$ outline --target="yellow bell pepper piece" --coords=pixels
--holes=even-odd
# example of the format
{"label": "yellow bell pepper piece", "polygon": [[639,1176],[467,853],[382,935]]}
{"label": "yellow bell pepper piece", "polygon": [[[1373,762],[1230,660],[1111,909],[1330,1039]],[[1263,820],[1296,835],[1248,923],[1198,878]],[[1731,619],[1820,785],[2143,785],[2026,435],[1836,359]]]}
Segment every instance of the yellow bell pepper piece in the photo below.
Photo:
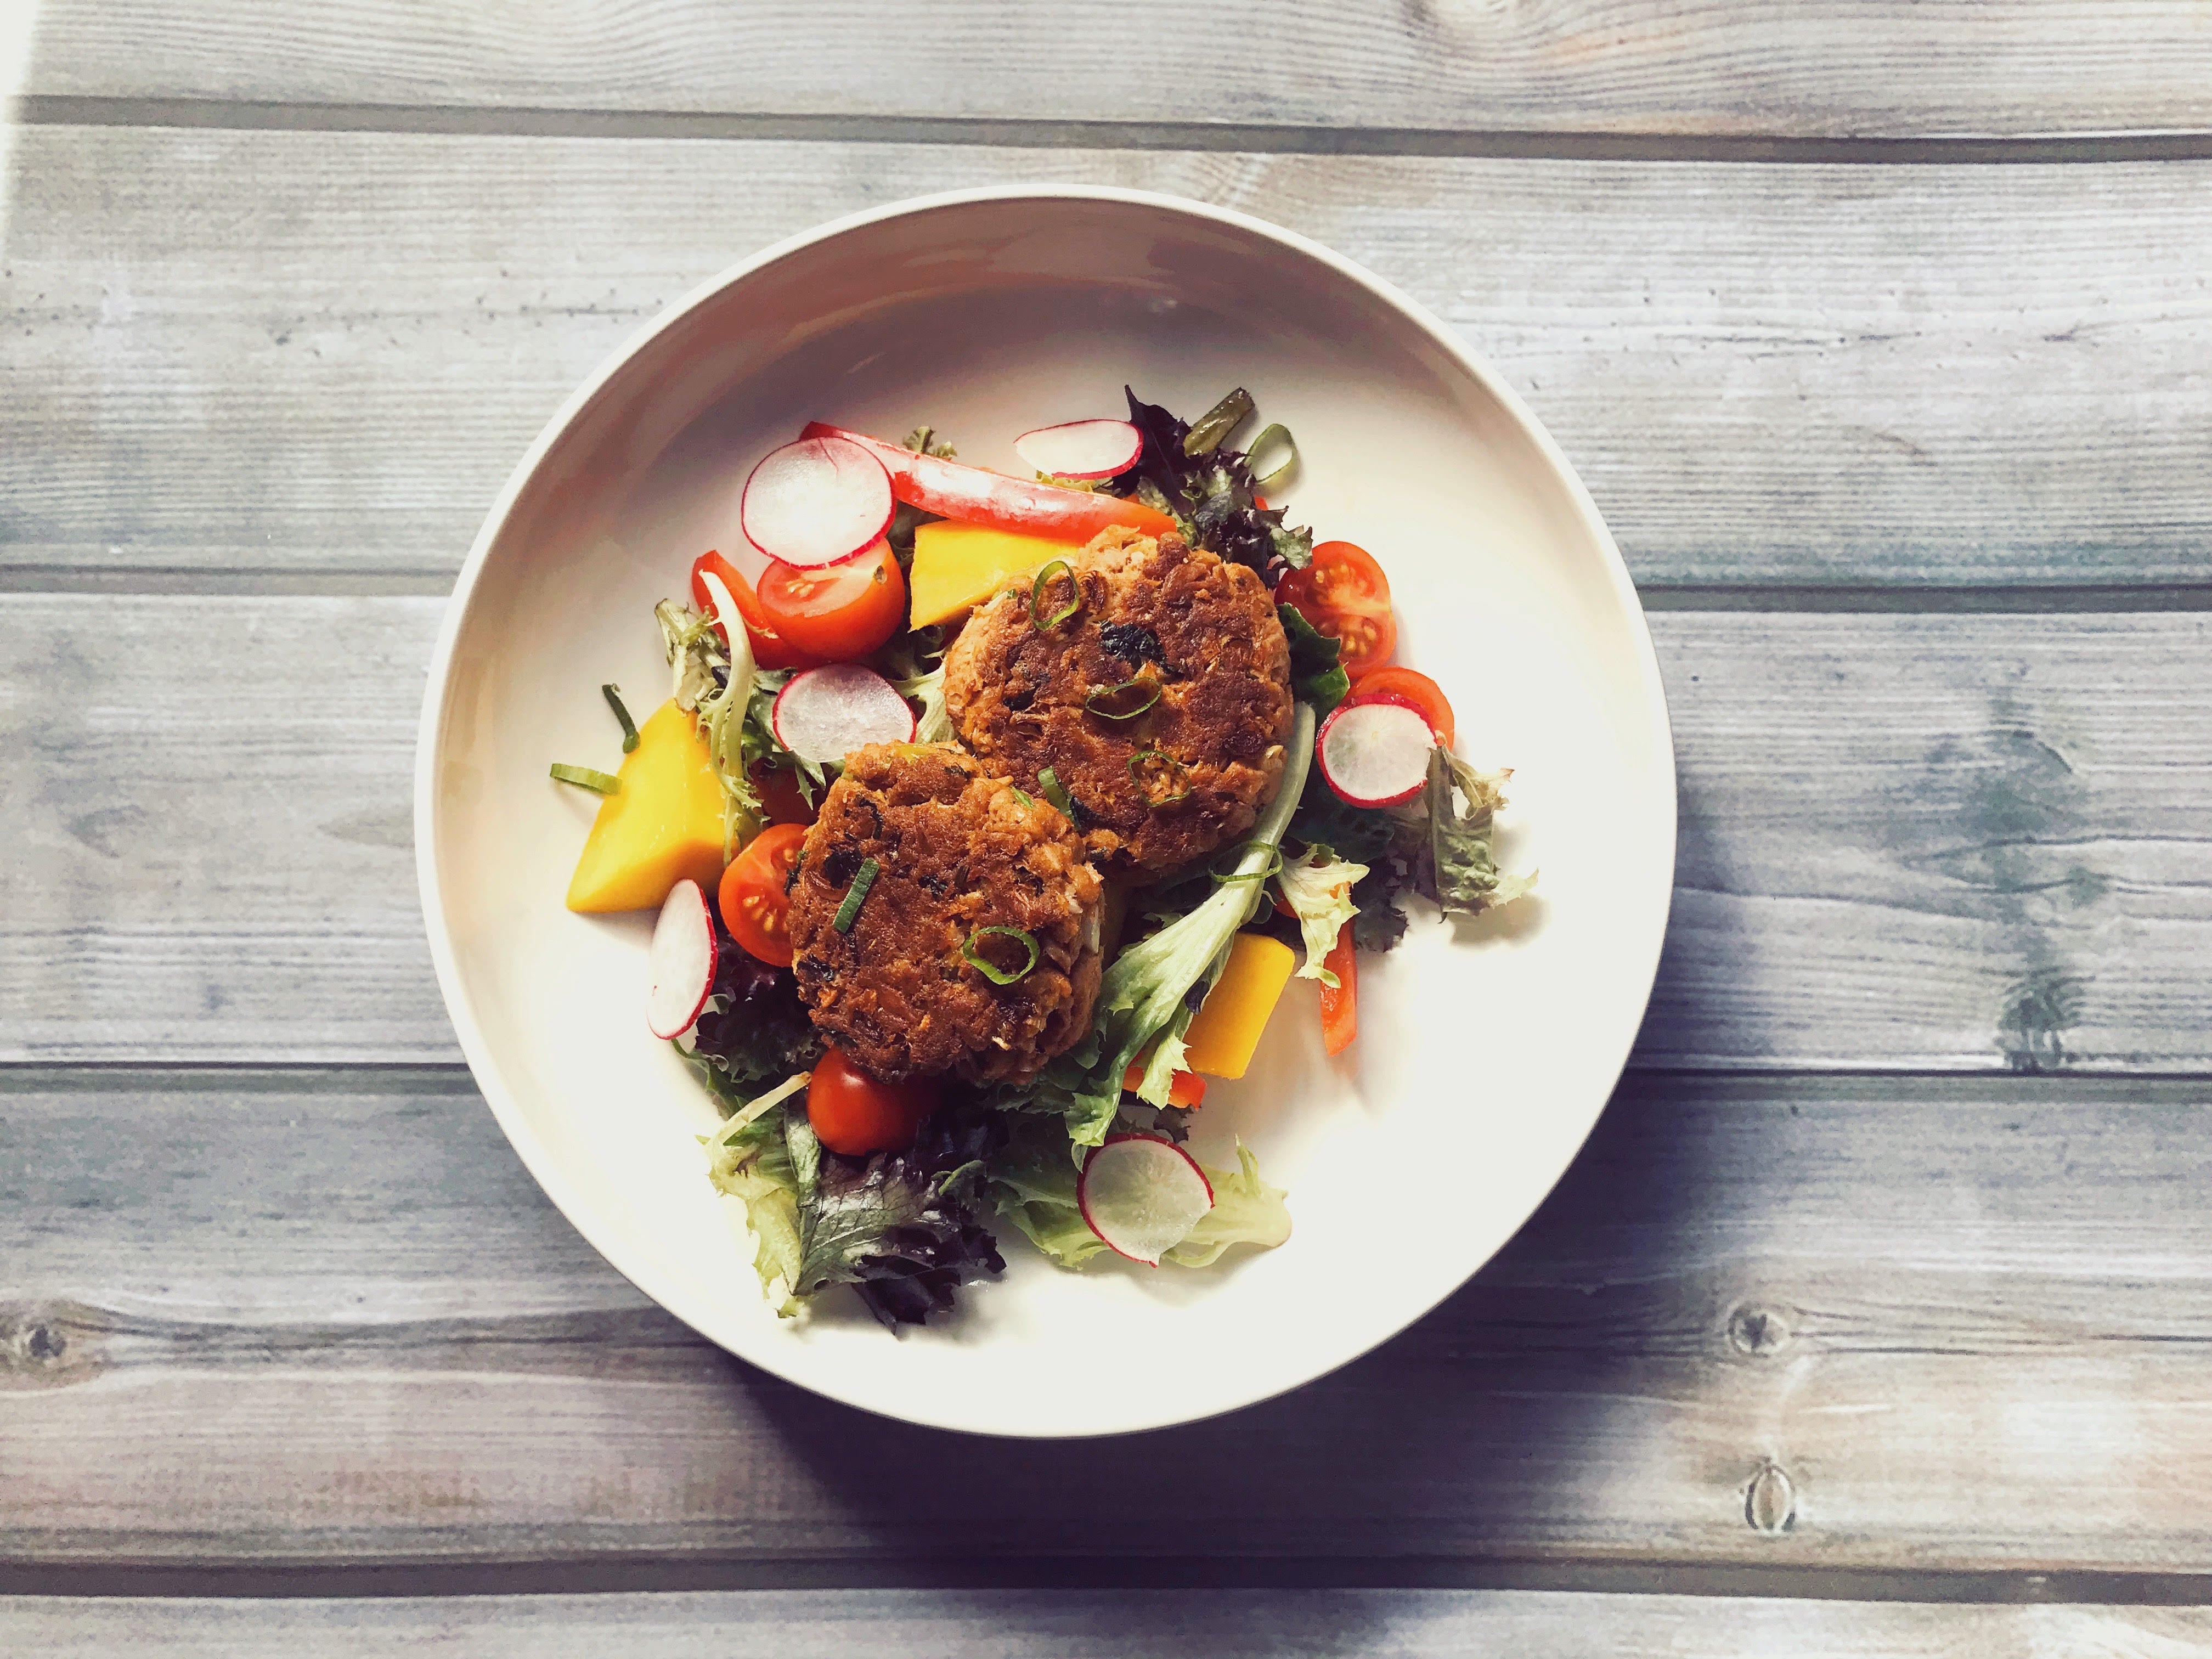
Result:
{"label": "yellow bell pepper piece", "polygon": [[985,526],[947,520],[923,524],[915,530],[914,557],[908,580],[912,626],[929,626],[951,621],[1008,586],[1027,584],[1039,569],[1055,558],[1073,559],[1079,547],[1045,538],[1018,534]]}
{"label": "yellow bell pepper piece", "polygon": [[723,793],[707,742],[691,715],[672,701],[665,703],[640,726],[638,746],[621,762],[619,790],[603,798],[566,896],[568,908],[577,912],[602,913],[659,906],[677,883],[688,877],[712,894],[724,868]]}
{"label": "yellow bell pepper piece", "polygon": [[1231,1080],[1243,1077],[1296,964],[1296,954],[1285,944],[1265,935],[1245,933],[1236,936],[1225,969],[1193,1020],[1185,1036],[1187,1069]]}

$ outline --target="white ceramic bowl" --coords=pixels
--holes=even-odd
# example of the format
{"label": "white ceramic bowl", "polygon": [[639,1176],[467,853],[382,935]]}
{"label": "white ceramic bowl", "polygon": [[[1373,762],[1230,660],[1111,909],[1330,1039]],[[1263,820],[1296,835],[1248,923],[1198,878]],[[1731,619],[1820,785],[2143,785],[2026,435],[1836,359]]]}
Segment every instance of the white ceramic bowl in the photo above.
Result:
{"label": "white ceramic bowl", "polygon": [[[1585,491],[1529,412],[1432,314],[1364,271],[1306,240],[1231,211],[1132,191],[1074,188],[959,192],[871,211],[775,246],[680,301],[620,352],[556,415],[494,506],[460,575],[433,665],[418,752],[416,836],[422,899],[441,986],[477,1081],[526,1166],[580,1231],[638,1286],[710,1339],[779,1376],[853,1405],[928,1425],[1020,1436],[1083,1436],[1188,1421],[1274,1395],[1354,1358],[1434,1307],[1506,1242],[1562,1174],[1599,1115],[1630,1049],[1653,979],[1671,892],[1674,812],[1672,749],[1652,647],[1622,561]],[[612,767],[618,746],[599,686],[618,681],[640,719],[667,693],[653,602],[684,592],[693,557],[736,543],[735,492],[757,458],[816,417],[890,437],[931,422],[971,461],[1018,471],[1010,442],[1028,427],[1122,410],[1123,384],[1191,416],[1239,383],[1298,438],[1304,469],[1287,495],[1294,521],[1368,547],[1393,579],[1404,660],[1444,685],[1468,759],[1515,768],[1503,861],[1542,869],[1537,896],[1461,930],[1420,915],[1399,951],[1362,963],[1359,1039],[1340,1062],[1322,1054],[1312,984],[1293,984],[1246,1079],[1213,1085],[1192,1137],[1202,1162],[1226,1163],[1240,1134],[1291,1199],[1291,1241],[1202,1273],[1115,1263],[1062,1273],[1004,1228],[1007,1276],[967,1289],[956,1320],[895,1340],[842,1291],[797,1323],[768,1311],[695,1142],[716,1114],[643,1017],[648,916],[581,918],[562,900],[594,801],[547,780],[554,759]]]}

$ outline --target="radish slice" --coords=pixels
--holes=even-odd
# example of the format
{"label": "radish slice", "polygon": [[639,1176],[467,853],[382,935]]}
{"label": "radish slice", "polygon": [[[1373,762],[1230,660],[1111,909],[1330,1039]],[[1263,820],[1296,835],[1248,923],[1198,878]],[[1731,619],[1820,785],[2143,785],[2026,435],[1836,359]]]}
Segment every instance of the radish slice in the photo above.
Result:
{"label": "radish slice", "polygon": [[1195,1162],[1173,1141],[1152,1134],[1117,1134],[1089,1154],[1079,1180],[1078,1201],[1083,1217],[1098,1237],[1118,1254],[1143,1264],[1158,1266],[1164,1254],[1182,1242],[1215,1203],[1210,1182]]}
{"label": "radish slice", "polygon": [[1388,806],[1409,799],[1425,787],[1435,736],[1425,717],[1409,703],[1381,694],[1370,699],[1353,698],[1340,704],[1322,725],[1317,744],[1317,757],[1325,780],[1334,793],[1348,804],[1365,807]]}
{"label": "radish slice", "polygon": [[691,1029],[706,1004],[714,978],[719,956],[714,928],[706,896],[697,884],[687,878],[678,882],[668,895],[657,921],[649,951],[651,978],[647,1011],[648,1025],[655,1036],[668,1040]]}
{"label": "radish slice", "polygon": [[1013,447],[1021,459],[1039,472],[1052,477],[1089,480],[1114,477],[1133,466],[1141,451],[1142,435],[1132,422],[1110,419],[1091,419],[1034,429],[1016,439]]}
{"label": "radish slice", "polygon": [[773,706],[770,722],[778,741],[800,757],[822,764],[841,761],[853,750],[873,743],[912,741],[917,728],[912,708],[893,685],[880,675],[857,664],[831,664],[798,673],[781,690]]}
{"label": "radish slice", "polygon": [[871,548],[888,530],[895,508],[890,477],[880,461],[865,447],[845,438],[824,436],[805,438],[775,450],[757,465],[744,486],[739,507],[744,535],[763,552],[794,567],[811,568],[843,562]]}

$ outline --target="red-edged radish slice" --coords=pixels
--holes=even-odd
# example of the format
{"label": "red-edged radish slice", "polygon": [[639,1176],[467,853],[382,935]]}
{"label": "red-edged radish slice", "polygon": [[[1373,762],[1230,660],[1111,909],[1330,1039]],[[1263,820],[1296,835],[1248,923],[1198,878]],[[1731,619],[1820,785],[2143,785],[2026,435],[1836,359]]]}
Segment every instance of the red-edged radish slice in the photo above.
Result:
{"label": "red-edged radish slice", "polygon": [[774,451],[757,465],[744,488],[740,506],[741,525],[747,538],[766,555],[797,568],[812,568],[851,559],[875,544],[889,528],[895,508],[890,477],[881,462],[864,447],[839,436],[806,437]]}
{"label": "red-edged radish slice", "polygon": [[1087,480],[1110,477],[1127,470],[1141,453],[1142,436],[1136,426],[1126,421],[1103,418],[1074,422],[1028,431],[1014,441],[1016,455],[1038,472],[1052,477]]}
{"label": "red-edged radish slice", "polygon": [[821,764],[837,762],[854,750],[873,743],[912,741],[917,727],[912,708],[891,684],[875,672],[856,664],[831,664],[796,674],[779,692],[771,712],[771,726],[779,742],[801,757]]}
{"label": "red-edged radish slice", "polygon": [[1316,747],[1318,762],[1330,789],[1348,804],[1365,807],[1388,806],[1409,799],[1425,787],[1435,736],[1425,718],[1412,704],[1385,694],[1369,699],[1352,698],[1339,705],[1321,727]]}
{"label": "red-edged radish slice", "polygon": [[675,1039],[694,1025],[709,995],[718,960],[716,936],[707,896],[696,883],[687,878],[678,882],[668,895],[657,921],[649,951],[650,984],[647,1011],[648,1025],[656,1037]]}
{"label": "red-edged radish slice", "polygon": [[1078,1201],[1083,1218],[1099,1238],[1119,1255],[1146,1265],[1158,1265],[1166,1252],[1182,1242],[1215,1203],[1210,1182],[1195,1162],[1173,1141],[1151,1133],[1115,1134],[1088,1155],[1079,1180]]}

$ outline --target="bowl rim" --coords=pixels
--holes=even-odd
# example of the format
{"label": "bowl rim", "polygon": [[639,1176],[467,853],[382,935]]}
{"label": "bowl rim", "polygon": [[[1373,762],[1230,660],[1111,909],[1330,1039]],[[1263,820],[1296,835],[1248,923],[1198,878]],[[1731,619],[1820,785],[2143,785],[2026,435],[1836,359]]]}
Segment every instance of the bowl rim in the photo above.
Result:
{"label": "bowl rim", "polygon": [[[1360,264],[1308,236],[1237,210],[1163,192],[1113,185],[1012,184],[935,191],[847,214],[781,240],[694,286],[628,337],[562,401],[514,469],[488,513],[456,577],[434,647],[416,746],[413,825],[419,895],[437,984],[473,1080],[519,1158],[556,1209],[618,1273],[706,1340],[772,1375],[854,1409],[942,1431],[1012,1439],[1086,1439],[1137,1433],[1207,1419],[1273,1400],[1353,1362],[1426,1316],[1495,1257],[1486,1257],[1424,1307],[1354,1352],[1287,1376],[1243,1398],[1144,1423],[1090,1430],[988,1429],[950,1424],[833,1391],[790,1372],[775,1355],[738,1350],[666,1303],[633,1271],[628,1248],[601,1226],[528,1123],[485,1042],[453,949],[438,869],[438,758],[450,708],[456,650],[489,555],[545,458],[608,383],[653,341],[726,290],[799,252],[884,222],[992,201],[1101,202],[1163,212],[1234,230],[1317,262],[1412,322],[1516,423],[1565,488],[1582,529],[1602,555],[1615,599],[1633,630],[1654,753],[1664,758],[1664,860],[1670,878],[1638,980],[1647,1012],[1671,914],[1679,819],[1676,763],[1665,689],[1646,617],[1623,556],[1588,489],[1554,439],[1513,388],[1427,306]],[[1556,1188],[1604,1114],[1602,1103],[1561,1166],[1515,1219],[1510,1240]],[[1640,1019],[1608,1067],[1607,1104],[1632,1052]]]}

